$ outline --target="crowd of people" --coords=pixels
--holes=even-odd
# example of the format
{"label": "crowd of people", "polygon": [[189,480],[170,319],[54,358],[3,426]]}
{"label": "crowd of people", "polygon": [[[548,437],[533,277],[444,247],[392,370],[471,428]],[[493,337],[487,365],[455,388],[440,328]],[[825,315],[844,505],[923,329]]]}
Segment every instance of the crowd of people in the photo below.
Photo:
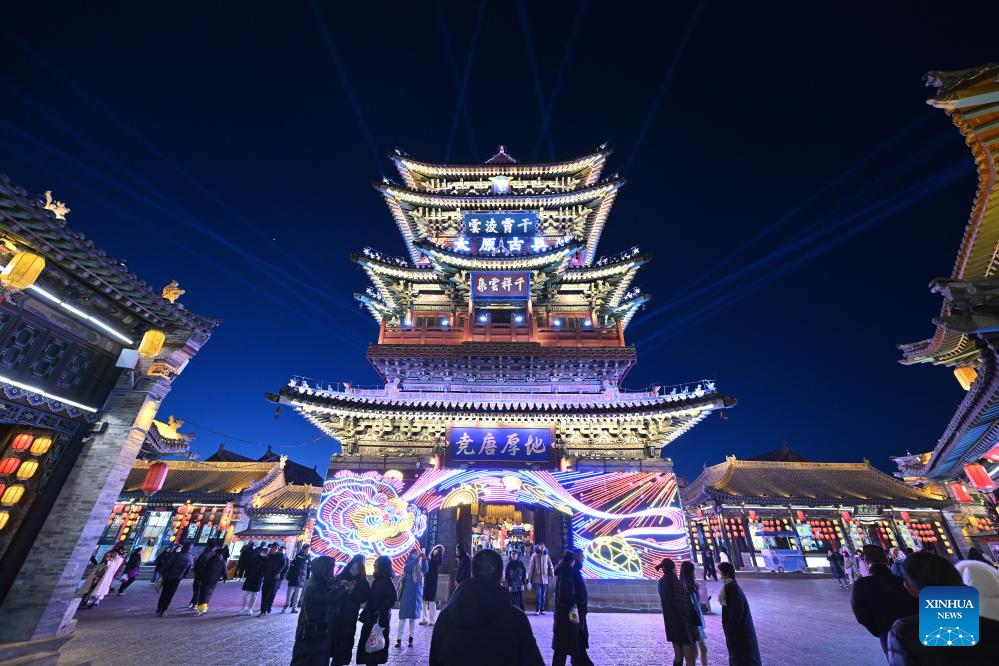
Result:
{"label": "crowd of people", "polygon": [[969,549],[968,558],[955,564],[930,549],[917,552],[893,548],[888,553],[880,546],[869,544],[863,547],[861,556],[868,574],[854,581],[851,603],[856,620],[879,640],[889,666],[930,666],[956,663],[954,653],[924,644],[919,633],[919,594],[923,588],[933,586],[973,586],[979,591],[979,638],[976,645],[960,647],[960,657],[970,663],[999,663],[999,571],[975,548]]}

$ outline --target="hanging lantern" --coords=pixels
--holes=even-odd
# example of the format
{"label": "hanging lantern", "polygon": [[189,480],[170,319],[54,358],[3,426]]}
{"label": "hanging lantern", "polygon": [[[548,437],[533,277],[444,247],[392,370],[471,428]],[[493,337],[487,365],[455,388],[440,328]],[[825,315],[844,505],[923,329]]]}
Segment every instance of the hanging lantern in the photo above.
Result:
{"label": "hanging lantern", "polygon": [[755,510],[750,510],[749,513],[750,520],[754,522],[757,520],[757,515]]}
{"label": "hanging lantern", "polygon": [[15,291],[21,291],[32,286],[45,268],[45,259],[39,255],[24,250],[16,253],[0,275],[0,282],[5,288]]}
{"label": "hanging lantern", "polygon": [[978,463],[973,463],[964,466],[964,471],[971,483],[976,489],[984,491],[991,491],[996,488],[996,484],[982,465]]}
{"label": "hanging lantern", "polygon": [[983,457],[990,462],[999,463],[999,445],[997,445],[988,452]]}
{"label": "hanging lantern", "polygon": [[907,522],[910,521],[910,515],[907,511],[903,511],[902,513],[901,511],[901,516],[902,520]]}
{"label": "hanging lantern", "polygon": [[166,462],[158,461],[150,465],[140,489],[149,494],[157,493],[162,488],[169,471],[169,466]]}
{"label": "hanging lantern", "polygon": [[7,488],[0,497],[0,504],[7,506],[12,506],[18,503],[24,495],[25,489],[23,485],[14,485]]}
{"label": "hanging lantern", "polygon": [[797,518],[799,521],[805,519],[805,512],[802,510],[797,510],[796,513]]}
{"label": "hanging lantern", "polygon": [[844,522],[849,522],[851,519],[851,514],[847,511],[842,511],[841,513],[841,517]]}
{"label": "hanging lantern", "polygon": [[19,458],[12,456],[8,456],[0,460],[0,475],[11,475],[17,470],[21,462]]}
{"label": "hanging lantern", "polygon": [[138,348],[140,355],[146,357],[152,357],[159,353],[162,349],[166,338],[165,333],[158,330],[152,329],[145,332]]}
{"label": "hanging lantern", "polygon": [[43,455],[48,452],[52,444],[52,439],[49,437],[37,437],[33,442],[30,448],[30,452],[32,455],[39,456]]}
{"label": "hanging lantern", "polygon": [[10,515],[8,511],[2,510],[0,513],[0,531],[4,528],[9,521]]}
{"label": "hanging lantern", "polygon": [[954,374],[959,383],[964,390],[968,391],[977,377],[977,371],[971,367],[963,366],[965,367],[958,367],[954,369]]}
{"label": "hanging lantern", "polygon": [[11,443],[10,450],[19,452],[27,450],[30,446],[34,438],[34,436],[28,433],[20,433],[14,437]]}
{"label": "hanging lantern", "polygon": [[971,503],[972,499],[963,483],[957,482],[951,482],[947,484],[956,501],[960,503]]}
{"label": "hanging lantern", "polygon": [[17,478],[21,480],[26,480],[31,478],[36,472],[39,465],[37,461],[32,459],[26,461],[21,464],[17,472]]}

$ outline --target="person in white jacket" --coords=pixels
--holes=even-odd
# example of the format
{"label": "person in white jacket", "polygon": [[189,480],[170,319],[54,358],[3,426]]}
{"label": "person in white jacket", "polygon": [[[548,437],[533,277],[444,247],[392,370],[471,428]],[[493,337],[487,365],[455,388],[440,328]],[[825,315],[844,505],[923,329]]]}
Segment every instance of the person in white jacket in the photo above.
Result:
{"label": "person in white jacket", "polygon": [[979,592],[979,616],[999,621],[999,571],[988,563],[971,560],[962,560],[955,565],[960,573],[965,584],[976,588]]}
{"label": "person in white jacket", "polygon": [[536,544],[528,565],[527,576],[529,585],[534,588],[535,596],[536,615],[542,615],[545,610],[548,585],[554,580],[554,567],[547,550],[543,544]]}

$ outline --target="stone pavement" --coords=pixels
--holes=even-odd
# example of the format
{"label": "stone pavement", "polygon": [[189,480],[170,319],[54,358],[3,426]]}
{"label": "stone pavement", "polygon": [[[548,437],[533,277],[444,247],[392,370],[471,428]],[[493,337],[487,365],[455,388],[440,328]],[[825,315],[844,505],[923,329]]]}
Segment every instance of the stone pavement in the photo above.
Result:
{"label": "stone pavement", "polygon": [[[297,615],[279,613],[286,587],[279,589],[273,615],[262,618],[235,615],[240,603],[239,583],[219,584],[207,617],[194,617],[185,608],[190,597],[190,581],[184,581],[175,598],[173,608],[161,619],[154,615],[156,594],[148,582],[135,582],[122,597],[108,596],[97,609],[79,611],[77,633],[63,650],[60,666],[69,666],[90,660],[95,666],[128,666],[166,663],[199,666],[287,665],[290,660]],[[831,579],[795,580],[769,578],[742,580],[754,616],[764,664],[804,666],[838,664],[883,666],[885,660],[877,640],[856,624],[849,606],[849,592],[841,591]],[[619,613],[590,614],[591,656],[597,666],[654,666],[672,663],[672,647],[666,643],[660,614]],[[432,628],[418,626],[414,648],[391,649],[389,664],[399,666],[426,665]],[[716,613],[706,617],[710,664],[728,664],[717,601],[712,602]],[[551,663],[551,615],[528,614],[545,661]],[[717,584],[711,582],[711,595],[717,597]]]}

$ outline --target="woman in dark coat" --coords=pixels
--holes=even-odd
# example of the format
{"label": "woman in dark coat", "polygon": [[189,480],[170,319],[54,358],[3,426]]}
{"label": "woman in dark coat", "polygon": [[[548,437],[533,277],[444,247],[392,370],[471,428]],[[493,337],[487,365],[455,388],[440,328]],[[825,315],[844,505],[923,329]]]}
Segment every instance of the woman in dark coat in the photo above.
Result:
{"label": "woman in dark coat", "polygon": [[754,625],[747,598],[735,580],[735,571],[732,563],[721,563],[718,568],[722,576],[723,585],[719,594],[719,602],[722,606],[722,623],[729,655],[730,666],[763,666]]}
{"label": "woman in dark coat", "polygon": [[453,594],[458,585],[471,577],[471,558],[468,554],[464,543],[458,543],[455,550],[456,560],[456,568],[454,576],[454,583],[451,593]]}
{"label": "woman in dark coat", "polygon": [[553,666],[565,666],[567,657],[572,657],[575,666],[577,656],[580,652],[582,640],[580,619],[578,609],[581,599],[576,587],[576,559],[571,551],[566,551],[555,571],[555,588],[553,602],[554,611],[552,648],[554,652]]}
{"label": "woman in dark coat", "polygon": [[263,585],[263,563],[266,558],[266,550],[262,547],[251,553],[246,562],[244,571],[245,577],[242,587],[243,594],[241,614],[252,615],[257,596],[261,590]]}
{"label": "woman in dark coat", "polygon": [[667,641],[672,644],[674,651],[673,666],[681,666],[685,662],[691,666],[695,663],[697,634],[695,627],[700,623],[695,609],[693,608],[690,595],[680,582],[675,571],[675,563],[670,558],[664,558],[655,568],[663,573],[658,582],[658,588]]}
{"label": "woman in dark coat", "polygon": [[[694,628],[697,638],[696,644],[702,665],[706,665],[708,661],[708,653],[704,617],[700,589],[696,580],[694,562],[686,561],[681,564],[679,578],[681,584],[690,597],[692,605],[697,615],[698,623]],[[705,595],[709,601],[711,596],[707,594],[707,583],[705,582]]]}
{"label": "woman in dark coat", "polygon": [[335,578],[335,587],[340,595],[333,623],[331,654],[333,666],[345,666],[351,662],[353,656],[354,639],[361,606],[369,599],[370,588],[365,576],[365,561],[363,555],[355,555]]}
{"label": "woman in dark coat", "polygon": [[437,601],[437,590],[439,573],[445,548],[438,543],[431,551],[428,560],[428,569],[424,577],[422,617],[419,624],[433,626],[435,622]]}
{"label": "woman in dark coat", "polygon": [[117,594],[122,595],[126,588],[131,585],[138,576],[140,572],[142,548],[136,548],[131,554],[124,567],[124,571],[126,576],[126,580],[120,584]]}
{"label": "woman in dark coat", "polygon": [[332,629],[339,593],[334,584],[333,571],[334,560],[330,557],[321,556],[314,559],[311,564],[311,576],[306,584],[301,605],[301,611],[296,630],[291,666],[328,666],[331,649]]}
{"label": "woman in dark coat", "polygon": [[210,554],[202,561],[202,577],[198,592],[196,615],[205,615],[208,610],[208,606],[219,580],[228,580],[227,573],[228,550],[217,546],[212,548]]}
{"label": "woman in dark coat", "polygon": [[[386,556],[381,556],[375,560],[374,575],[367,604],[362,615],[362,628],[357,647],[357,664],[387,664],[391,614],[391,610],[397,599],[395,587],[392,581],[392,569],[391,560]],[[385,648],[376,652],[367,652],[366,643],[376,622],[382,628],[385,642]]]}

